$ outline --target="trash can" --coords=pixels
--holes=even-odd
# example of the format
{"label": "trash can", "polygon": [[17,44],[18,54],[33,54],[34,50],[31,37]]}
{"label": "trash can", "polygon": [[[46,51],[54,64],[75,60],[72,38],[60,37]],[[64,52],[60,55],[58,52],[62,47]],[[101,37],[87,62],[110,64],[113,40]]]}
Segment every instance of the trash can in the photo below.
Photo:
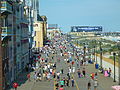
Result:
{"label": "trash can", "polygon": [[98,69],[99,69],[99,64],[95,64],[95,68]]}

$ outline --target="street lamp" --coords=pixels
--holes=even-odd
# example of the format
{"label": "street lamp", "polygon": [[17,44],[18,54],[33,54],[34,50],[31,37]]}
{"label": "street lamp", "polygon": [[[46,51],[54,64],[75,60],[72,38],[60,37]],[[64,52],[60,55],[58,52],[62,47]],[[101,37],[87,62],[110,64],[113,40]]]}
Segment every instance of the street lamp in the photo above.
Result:
{"label": "street lamp", "polygon": [[114,82],[116,82],[115,77],[115,59],[116,53],[113,53],[114,63]]}
{"label": "street lamp", "polygon": [[120,86],[120,43],[117,43],[118,51],[119,49],[118,54],[119,59],[118,62],[118,71],[119,79],[118,83]]}
{"label": "street lamp", "polygon": [[[96,53],[96,65],[97,63],[97,52]],[[97,51],[97,47],[96,46],[96,51]]]}
{"label": "street lamp", "polygon": [[74,45],[73,47],[73,57],[74,55]]}
{"label": "street lamp", "polygon": [[95,61],[95,45],[94,47],[94,63]]}
{"label": "street lamp", "polygon": [[100,65],[102,69],[102,52],[101,41],[100,42]]}
{"label": "street lamp", "polygon": [[78,39],[77,41],[77,47],[78,45]]}
{"label": "street lamp", "polygon": [[85,58],[86,50],[85,43],[83,43],[84,45],[84,52],[83,59],[85,62]]}

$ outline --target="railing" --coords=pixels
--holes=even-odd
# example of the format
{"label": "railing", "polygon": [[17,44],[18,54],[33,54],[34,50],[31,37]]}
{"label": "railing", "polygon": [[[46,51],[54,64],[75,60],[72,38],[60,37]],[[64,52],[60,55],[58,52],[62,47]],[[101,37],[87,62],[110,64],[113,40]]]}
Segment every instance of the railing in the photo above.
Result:
{"label": "railing", "polygon": [[6,1],[1,1],[1,8],[0,8],[2,12],[7,11],[12,13],[12,5],[11,5]]}
{"label": "railing", "polygon": [[11,32],[11,28],[9,27],[2,27],[2,36],[5,36],[13,34]]}

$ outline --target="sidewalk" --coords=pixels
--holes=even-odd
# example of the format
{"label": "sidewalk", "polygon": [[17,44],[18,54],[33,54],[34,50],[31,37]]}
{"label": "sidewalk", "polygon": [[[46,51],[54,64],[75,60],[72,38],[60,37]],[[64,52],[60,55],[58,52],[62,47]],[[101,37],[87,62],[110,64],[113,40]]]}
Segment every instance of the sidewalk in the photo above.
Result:
{"label": "sidewalk", "polygon": [[[33,76],[33,71],[29,72],[24,71],[20,73],[16,81],[18,83],[18,87],[17,90],[31,90],[31,88],[33,84],[33,80],[32,79],[34,78],[32,77],[31,76],[31,81],[29,82],[27,78],[27,74],[30,73],[31,75],[32,76]],[[11,84],[11,87],[7,90],[14,90],[14,89]]]}
{"label": "sidewalk", "polygon": [[[104,75],[100,73],[98,73],[98,79],[99,85],[101,88],[101,90],[112,90],[112,88],[110,88],[114,85],[117,85],[117,82],[113,82],[113,79],[110,77],[104,77]],[[95,69],[95,68],[94,64],[89,64],[86,69],[87,69],[88,74],[89,73],[94,72],[98,72],[98,69]]]}
{"label": "sidewalk", "polygon": [[[99,85],[97,90],[113,90],[111,87],[114,85],[118,85],[118,82],[113,82],[113,78],[111,77],[104,77],[104,75],[98,72],[98,69],[95,69],[95,65],[93,64],[88,64],[87,66],[81,66],[80,69],[83,69],[81,68],[85,67],[87,75],[86,78],[81,78],[79,79],[77,75],[78,74],[74,74],[74,76],[76,80],[80,90],[87,90],[87,84],[90,79],[90,75],[93,71],[93,73],[97,72],[98,74],[98,79]],[[91,90],[94,90],[93,85],[92,86]],[[108,69],[110,67],[109,65]]]}

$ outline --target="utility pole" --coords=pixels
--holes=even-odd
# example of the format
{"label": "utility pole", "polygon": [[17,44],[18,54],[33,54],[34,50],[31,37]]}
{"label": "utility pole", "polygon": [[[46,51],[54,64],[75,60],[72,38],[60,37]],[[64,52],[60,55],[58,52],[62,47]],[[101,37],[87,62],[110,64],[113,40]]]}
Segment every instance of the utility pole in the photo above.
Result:
{"label": "utility pole", "polygon": [[118,81],[118,85],[120,85],[120,43],[117,43],[118,49],[118,58],[119,56],[118,65],[118,76],[119,74],[118,78],[119,77]]}
{"label": "utility pole", "polygon": [[84,46],[83,50],[84,48],[83,52],[84,51],[83,59],[85,62],[86,50],[85,44],[84,42]]}
{"label": "utility pole", "polygon": [[100,42],[100,66],[102,69],[102,52],[101,41]]}
{"label": "utility pole", "polygon": [[94,63],[95,61],[95,51],[96,53],[95,48],[95,44],[94,47]]}
{"label": "utility pole", "polygon": [[114,82],[116,82],[115,75],[115,61],[116,53],[113,53],[114,61]]}
{"label": "utility pole", "polygon": [[1,36],[2,32],[1,25],[2,21],[1,20],[1,0],[0,1],[0,90],[3,90],[3,71],[2,58],[2,45]]}

